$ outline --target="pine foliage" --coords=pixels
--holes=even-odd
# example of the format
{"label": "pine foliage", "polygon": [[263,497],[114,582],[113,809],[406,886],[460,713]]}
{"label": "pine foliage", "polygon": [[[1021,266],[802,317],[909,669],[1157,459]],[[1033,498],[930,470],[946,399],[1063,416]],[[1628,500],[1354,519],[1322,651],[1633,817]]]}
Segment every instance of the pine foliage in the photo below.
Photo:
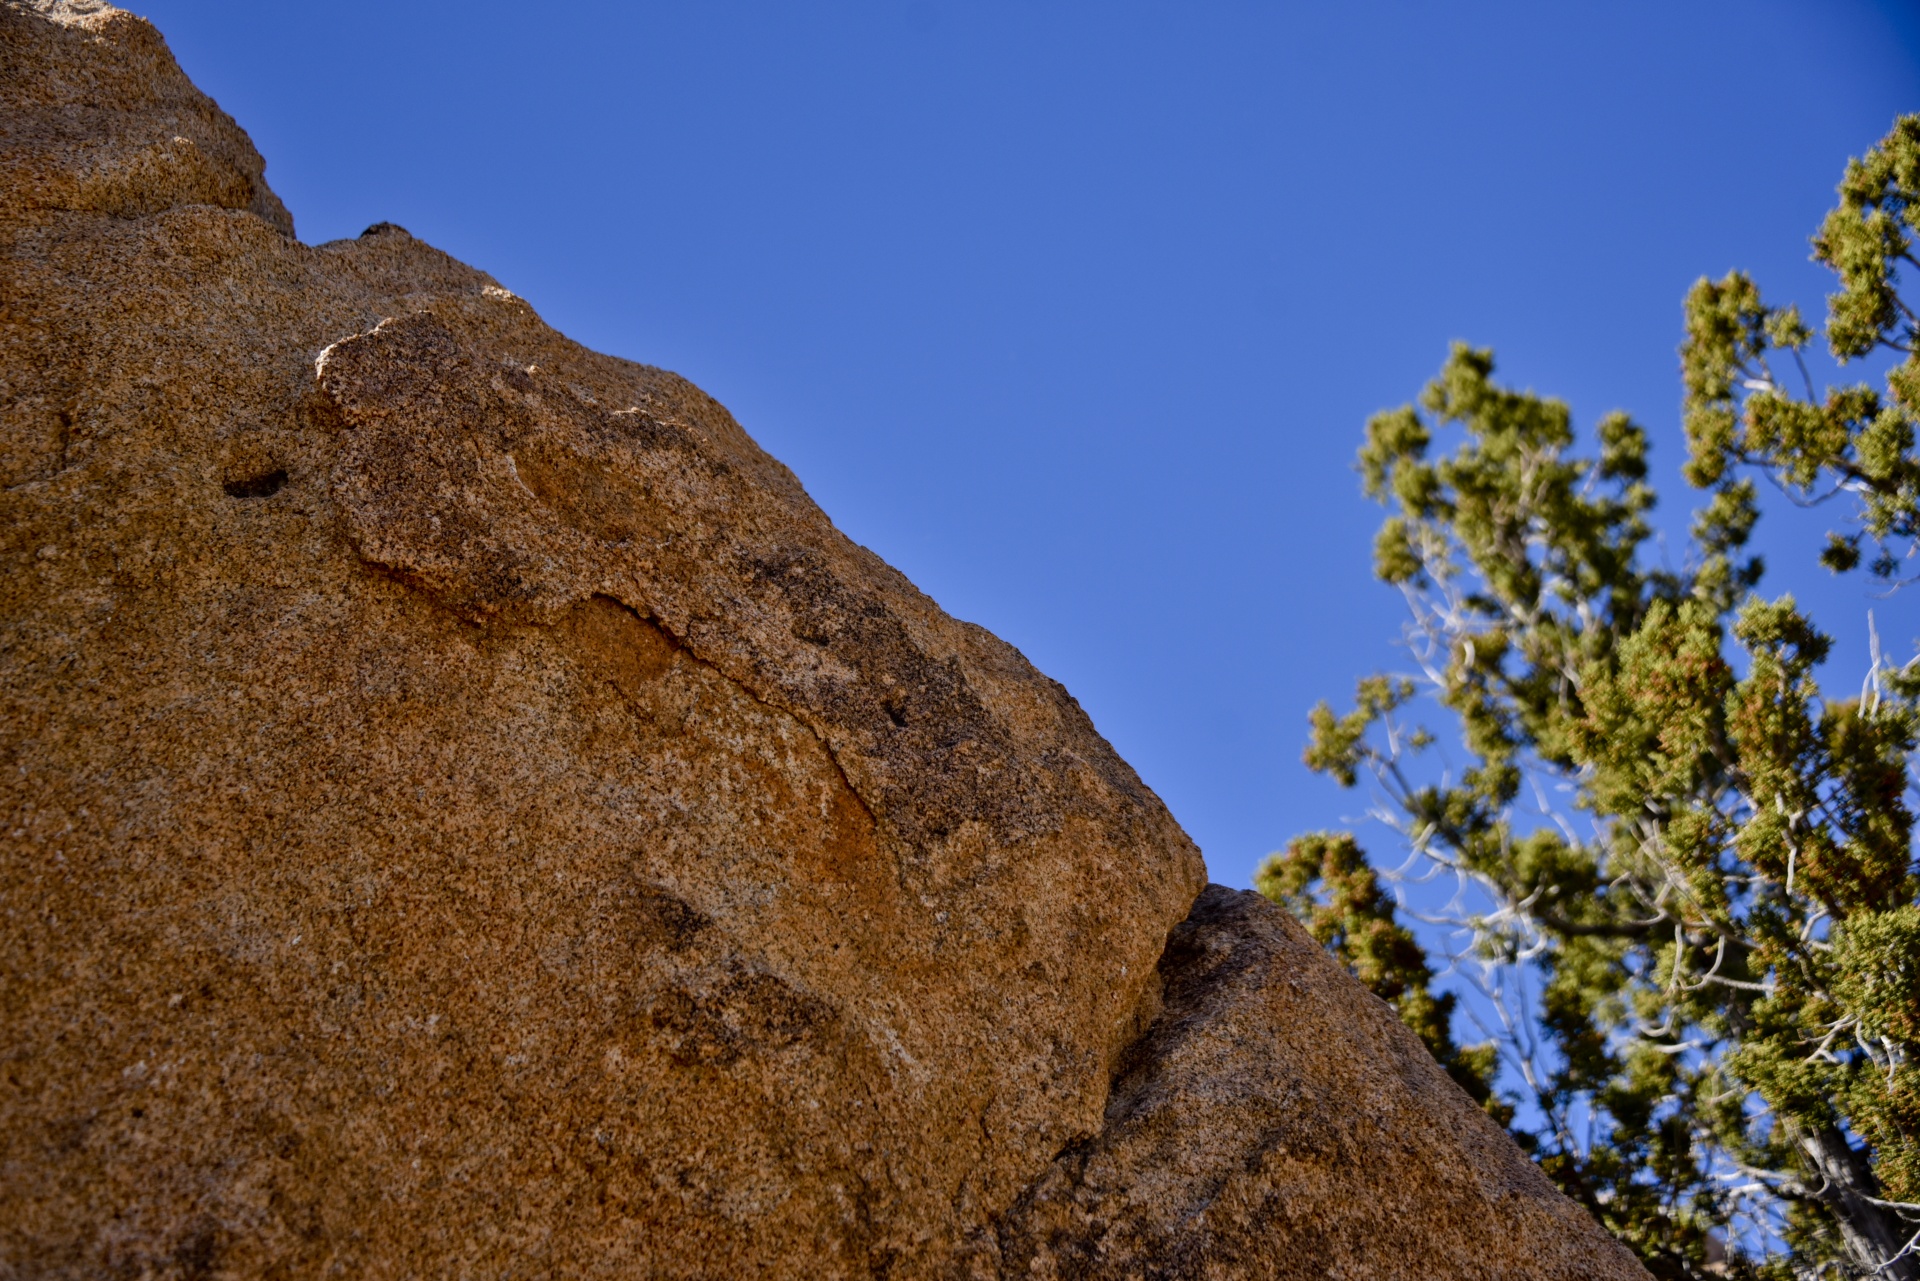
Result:
{"label": "pine foliage", "polygon": [[[1920,1276],[1920,897],[1910,804],[1920,723],[1920,660],[1897,666],[1878,653],[1858,694],[1823,691],[1816,674],[1831,645],[1793,598],[1756,595],[1764,567],[1748,550],[1763,479],[1800,502],[1839,500],[1823,563],[1901,584],[1920,544],[1920,322],[1896,289],[1920,227],[1920,116],[1908,117],[1846,172],[1838,204],[1813,240],[1815,258],[1837,274],[1824,335],[1838,361],[1884,364],[1884,378],[1816,393],[1804,356],[1815,336],[1792,306],[1770,307],[1744,274],[1698,283],[1687,298],[1683,357],[1688,482],[1705,491],[1684,569],[1664,568],[1653,554],[1647,432],[1620,413],[1601,419],[1585,453],[1566,405],[1499,384],[1492,353],[1459,345],[1416,403],[1374,417],[1358,459],[1366,493],[1389,509],[1375,545],[1376,575],[1405,592],[1415,674],[1362,679],[1351,711],[1315,708],[1306,763],[1349,787],[1370,786],[1407,859],[1385,882],[1350,833],[1310,834],[1269,860],[1258,881],[1417,1031],[1446,1069],[1529,1149],[1547,1173],[1663,1277]],[[1461,888],[1449,908],[1420,910],[1458,944],[1443,966],[1476,984],[1484,1043],[1456,1044],[1457,1008],[1390,888],[1438,876]],[[1438,707],[1452,724],[1465,766],[1443,771],[1419,711]]]}

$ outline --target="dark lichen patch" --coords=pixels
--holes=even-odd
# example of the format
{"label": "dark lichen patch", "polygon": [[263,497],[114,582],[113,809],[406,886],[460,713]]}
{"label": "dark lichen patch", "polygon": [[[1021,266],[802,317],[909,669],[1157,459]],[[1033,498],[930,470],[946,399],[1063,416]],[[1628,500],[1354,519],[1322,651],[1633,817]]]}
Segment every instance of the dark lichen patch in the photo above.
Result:
{"label": "dark lichen patch", "polygon": [[809,1038],[834,1018],[833,1006],[769,973],[736,969],[702,992],[675,985],[654,999],[647,1017],[671,1059],[682,1067],[703,1064],[726,1067],[743,1057],[786,1049]]}
{"label": "dark lichen patch", "polygon": [[223,485],[224,492],[231,498],[244,500],[269,497],[278,492],[286,483],[289,477],[287,471],[281,467],[275,467],[269,470],[225,481]]}
{"label": "dark lichen patch", "polygon": [[697,935],[712,923],[708,916],[677,897],[655,886],[642,886],[633,909],[638,935],[646,942],[670,952],[681,952],[693,944]]}

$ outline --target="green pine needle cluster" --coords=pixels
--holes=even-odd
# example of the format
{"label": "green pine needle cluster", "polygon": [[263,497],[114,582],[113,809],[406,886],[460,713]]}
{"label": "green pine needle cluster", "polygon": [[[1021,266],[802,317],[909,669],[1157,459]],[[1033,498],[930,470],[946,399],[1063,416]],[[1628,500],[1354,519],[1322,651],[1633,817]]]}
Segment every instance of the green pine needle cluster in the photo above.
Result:
{"label": "green pine needle cluster", "polygon": [[[1362,679],[1352,710],[1314,709],[1306,763],[1349,787],[1369,785],[1420,875],[1439,874],[1460,890],[1441,921],[1462,943],[1447,964],[1481,988],[1485,1041],[1456,1044],[1456,996],[1435,990],[1436,967],[1358,843],[1346,832],[1303,836],[1264,865],[1257,883],[1404,1017],[1455,1079],[1511,1130],[1550,1176],[1663,1277],[1920,1276],[1920,902],[1910,803],[1920,731],[1920,659],[1900,666],[1880,656],[1857,696],[1827,695],[1815,676],[1831,645],[1791,597],[1756,596],[1764,566],[1745,550],[1759,514],[1759,476],[1801,502],[1840,497],[1846,510],[1819,558],[1838,572],[1860,564],[1897,587],[1920,542],[1920,323],[1896,290],[1920,222],[1920,116],[1912,116],[1849,168],[1813,251],[1838,277],[1824,333],[1838,361],[1883,360],[1883,388],[1863,383],[1816,394],[1803,356],[1814,335],[1792,307],[1770,307],[1744,274],[1698,283],[1685,302],[1686,478],[1708,494],[1693,522],[1686,568],[1661,568],[1650,554],[1648,435],[1623,414],[1601,420],[1585,453],[1566,405],[1496,383],[1492,353],[1459,345],[1416,403],[1373,418],[1358,458],[1366,493],[1389,509],[1375,545],[1376,575],[1405,592],[1415,673]],[[1440,768],[1435,734],[1412,718],[1442,708],[1467,759]]]}
{"label": "green pine needle cluster", "polygon": [[[1814,259],[1835,271],[1841,287],[1830,297],[1826,337],[1835,358],[1850,362],[1886,352],[1899,360],[1886,375],[1884,392],[1865,383],[1833,389],[1817,398],[1803,356],[1814,336],[1793,306],[1767,306],[1753,280],[1737,271],[1720,281],[1701,280],[1687,298],[1687,336],[1683,350],[1690,483],[1727,492],[1742,466],[1761,471],[1801,502],[1820,502],[1843,493],[1856,497],[1853,526],[1832,532],[1821,559],[1835,571],[1851,570],[1861,561],[1863,539],[1875,546],[1870,572],[1891,580],[1913,559],[1920,534],[1920,456],[1915,453],[1914,420],[1920,405],[1920,321],[1897,292],[1898,271],[1916,266],[1911,236],[1920,226],[1920,116],[1907,116],[1866,157],[1849,162],[1838,201],[1813,239]],[[1791,361],[1791,372],[1774,368]]]}

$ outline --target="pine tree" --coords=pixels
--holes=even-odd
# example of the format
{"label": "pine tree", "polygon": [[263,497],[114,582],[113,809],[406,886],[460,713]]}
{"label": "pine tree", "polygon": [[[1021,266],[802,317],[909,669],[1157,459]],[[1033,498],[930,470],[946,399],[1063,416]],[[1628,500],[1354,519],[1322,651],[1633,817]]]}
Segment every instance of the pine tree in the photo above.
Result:
{"label": "pine tree", "polygon": [[[1885,364],[1884,389],[1863,383],[1816,394],[1803,355],[1814,336],[1793,307],[1769,307],[1746,275],[1698,283],[1685,302],[1686,479],[1709,494],[1694,520],[1684,569],[1663,569],[1652,555],[1647,433],[1621,413],[1601,419],[1584,454],[1566,405],[1497,384],[1492,353],[1458,346],[1417,403],[1373,418],[1358,460],[1366,493],[1390,509],[1375,545],[1377,577],[1405,592],[1415,674],[1363,679],[1353,710],[1314,709],[1306,763],[1349,787],[1370,784],[1405,856],[1397,884],[1441,876],[1459,890],[1446,908],[1397,903],[1351,833],[1306,835],[1267,862],[1257,883],[1397,1009],[1452,1075],[1515,1133],[1550,1177],[1665,1277],[1920,1276],[1920,894],[1909,805],[1920,722],[1920,658],[1897,667],[1877,652],[1858,696],[1828,695],[1815,675],[1831,644],[1790,596],[1758,596],[1763,565],[1746,550],[1759,513],[1757,475],[1804,503],[1840,497],[1843,521],[1819,556],[1836,573],[1861,566],[1898,590],[1920,547],[1920,320],[1896,290],[1920,224],[1920,116],[1910,116],[1845,173],[1838,203],[1813,240],[1814,256],[1838,275],[1824,334],[1838,361]],[[1435,991],[1435,964],[1400,914],[1415,909],[1436,927],[1448,971],[1472,982],[1484,1044],[1455,1044],[1456,997]],[[1432,758],[1438,739],[1414,717],[1437,708],[1452,721],[1467,767],[1444,774]]]}

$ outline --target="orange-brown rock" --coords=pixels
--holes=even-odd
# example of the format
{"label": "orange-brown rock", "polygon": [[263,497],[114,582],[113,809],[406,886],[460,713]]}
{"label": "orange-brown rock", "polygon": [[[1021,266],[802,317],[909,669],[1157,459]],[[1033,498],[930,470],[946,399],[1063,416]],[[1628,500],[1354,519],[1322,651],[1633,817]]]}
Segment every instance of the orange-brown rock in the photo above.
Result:
{"label": "orange-brown rock", "polygon": [[1384,1002],[1357,993],[1355,983],[1292,920],[1258,895],[1210,885],[1169,940],[1162,962],[1164,1009],[1149,1031],[1124,1057],[1099,1133],[1068,1147],[1001,1220],[1000,1243],[1006,1275],[1057,1278],[1459,1278],[1623,1278],[1643,1275],[1623,1249],[1599,1233],[1585,1213],[1550,1187],[1534,1166],[1435,1065],[1429,1053]]}
{"label": "orange-brown rock", "polygon": [[1417,1276],[1638,1276],[1637,1270],[1519,1157],[1378,1006],[1265,904],[1222,907],[1190,842],[1064,691],[991,634],[953,619],[833,525],[717,404],[673,374],[586,351],[545,327],[524,301],[395,227],[321,246],[301,245],[241,130],[188,83],[145,21],[97,3],[0,2],[0,1033],[0,1277]]}

